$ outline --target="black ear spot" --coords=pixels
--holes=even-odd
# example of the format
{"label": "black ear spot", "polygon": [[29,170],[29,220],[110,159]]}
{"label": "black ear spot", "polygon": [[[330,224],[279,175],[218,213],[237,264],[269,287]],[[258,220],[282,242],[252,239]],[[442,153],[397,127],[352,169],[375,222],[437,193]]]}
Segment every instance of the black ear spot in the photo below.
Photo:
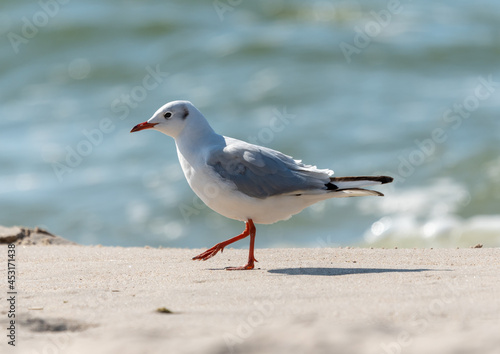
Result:
{"label": "black ear spot", "polygon": [[187,107],[185,106],[182,107],[183,110],[182,115],[182,119],[186,119],[189,114],[189,111]]}

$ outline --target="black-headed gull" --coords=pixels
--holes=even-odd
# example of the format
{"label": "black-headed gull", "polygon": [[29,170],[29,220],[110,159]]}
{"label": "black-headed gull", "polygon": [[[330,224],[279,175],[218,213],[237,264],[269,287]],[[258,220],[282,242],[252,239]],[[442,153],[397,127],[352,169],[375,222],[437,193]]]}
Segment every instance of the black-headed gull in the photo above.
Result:
{"label": "black-headed gull", "polygon": [[211,127],[200,111],[187,101],[174,101],[164,105],[147,121],[136,125],[131,132],[147,129],[154,129],[174,138],[180,163],[185,176],[191,188],[204,203],[218,213],[229,218],[246,222],[246,227],[242,234],[218,244],[197,256],[192,260],[206,260],[214,256],[228,245],[250,235],[250,242],[248,263],[242,267],[229,267],[225,269],[231,270],[254,269],[254,245],[256,230],[254,223],[269,224],[288,219],[314,203],[330,198],[364,196],[384,196],[380,192],[359,188],[367,186],[393,182],[393,177],[383,176],[333,177],[333,171],[304,164],[300,161],[275,150],[217,134]]}

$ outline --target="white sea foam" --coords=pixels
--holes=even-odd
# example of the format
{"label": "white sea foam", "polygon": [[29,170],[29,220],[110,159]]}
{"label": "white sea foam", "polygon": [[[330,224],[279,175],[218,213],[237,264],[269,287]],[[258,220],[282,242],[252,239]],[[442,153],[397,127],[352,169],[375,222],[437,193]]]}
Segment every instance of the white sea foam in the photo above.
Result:
{"label": "white sea foam", "polygon": [[457,215],[458,211],[470,203],[470,195],[465,187],[449,179],[440,179],[430,186],[414,188],[403,191],[395,191],[389,196],[384,198],[377,209],[377,205],[373,199],[365,199],[361,205],[362,210],[366,212],[375,210],[384,215],[378,221],[374,222],[364,235],[364,242],[370,246],[401,247],[440,247],[463,247],[475,245],[479,243],[492,247],[500,246],[500,215],[479,215],[468,218],[463,218]]}

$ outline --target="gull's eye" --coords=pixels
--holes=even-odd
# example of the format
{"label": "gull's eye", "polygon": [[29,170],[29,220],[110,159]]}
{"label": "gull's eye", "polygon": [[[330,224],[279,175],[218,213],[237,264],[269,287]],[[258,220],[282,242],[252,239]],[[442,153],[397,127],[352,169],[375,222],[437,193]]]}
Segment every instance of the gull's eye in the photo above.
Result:
{"label": "gull's eye", "polygon": [[164,117],[165,119],[169,119],[172,115],[172,113],[170,112],[166,112],[165,114],[164,112]]}

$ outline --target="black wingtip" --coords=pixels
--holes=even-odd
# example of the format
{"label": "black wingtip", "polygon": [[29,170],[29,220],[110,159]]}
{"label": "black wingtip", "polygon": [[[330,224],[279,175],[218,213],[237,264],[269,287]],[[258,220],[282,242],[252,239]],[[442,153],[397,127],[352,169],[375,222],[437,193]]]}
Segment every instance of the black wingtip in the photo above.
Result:
{"label": "black wingtip", "polygon": [[388,176],[380,176],[378,180],[383,184],[389,183],[393,182],[394,179],[392,177]]}
{"label": "black wingtip", "polygon": [[324,185],[327,187],[327,190],[335,190],[339,189],[338,186],[330,182]]}
{"label": "black wingtip", "polygon": [[333,184],[337,182],[345,182],[364,181],[369,181],[378,182],[382,184],[391,183],[393,180],[393,178],[389,176],[351,176],[349,177],[330,177],[330,181],[329,184]]}

